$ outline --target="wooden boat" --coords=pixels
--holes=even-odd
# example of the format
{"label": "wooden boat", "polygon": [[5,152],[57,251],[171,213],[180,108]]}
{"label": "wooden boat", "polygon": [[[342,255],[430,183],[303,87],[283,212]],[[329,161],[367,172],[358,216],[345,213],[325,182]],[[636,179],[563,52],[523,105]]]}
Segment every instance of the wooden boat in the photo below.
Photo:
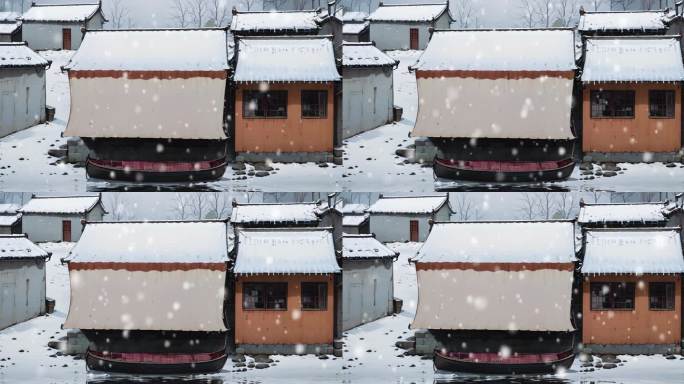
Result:
{"label": "wooden boat", "polygon": [[224,350],[212,353],[167,353],[163,354],[151,353],[106,353],[88,350],[86,354],[86,362],[88,369],[98,371],[128,373],[133,374],[194,374],[218,372],[223,368],[227,360],[227,355]]}
{"label": "wooden boat", "polygon": [[182,162],[121,161],[101,160],[88,158],[86,165],[86,171],[90,177],[98,179],[141,182],[145,181],[150,182],[208,181],[221,178],[226,170],[227,164],[225,159],[221,159],[210,161]]}
{"label": "wooden boat", "polygon": [[463,161],[435,159],[433,166],[435,175],[440,178],[490,182],[530,182],[557,181],[567,179],[572,173],[575,167],[575,162],[572,158],[556,161],[514,161],[510,162],[500,161]]}
{"label": "wooden boat", "polygon": [[444,352],[436,348],[434,352],[434,363],[435,369],[444,371],[485,374],[509,375],[514,374],[551,374],[560,369],[569,369],[575,358],[574,350],[569,350],[559,353],[516,353],[508,357],[501,356],[497,353]]}

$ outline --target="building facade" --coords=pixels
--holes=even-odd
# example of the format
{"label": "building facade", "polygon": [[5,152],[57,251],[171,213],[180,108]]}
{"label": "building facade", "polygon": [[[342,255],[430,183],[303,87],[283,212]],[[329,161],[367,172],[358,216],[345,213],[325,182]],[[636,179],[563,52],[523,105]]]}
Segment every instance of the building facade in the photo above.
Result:
{"label": "building facade", "polygon": [[104,15],[101,2],[93,4],[55,4],[45,5],[35,4],[19,18],[22,23],[22,38],[28,43],[29,47],[35,50],[78,50],[83,39],[83,30],[95,30],[102,29],[107,20]]}
{"label": "building facade", "polygon": [[431,229],[431,222],[439,222],[450,221],[452,209],[449,203],[448,195],[442,196],[382,196],[367,210],[370,215],[370,230],[377,240],[384,243],[395,242],[423,242],[427,239]]}
{"label": "building facade", "polygon": [[34,197],[18,211],[22,214],[22,228],[30,240],[36,242],[75,242],[79,240],[86,222],[93,222],[102,221],[106,212],[101,200],[101,195],[93,196],[49,197]]}
{"label": "building facade", "polygon": [[430,29],[439,30],[450,29],[453,19],[449,7],[449,2],[442,3],[426,4],[386,4],[381,1],[378,8],[369,15],[370,27],[370,40],[381,50],[425,50],[430,39]]}

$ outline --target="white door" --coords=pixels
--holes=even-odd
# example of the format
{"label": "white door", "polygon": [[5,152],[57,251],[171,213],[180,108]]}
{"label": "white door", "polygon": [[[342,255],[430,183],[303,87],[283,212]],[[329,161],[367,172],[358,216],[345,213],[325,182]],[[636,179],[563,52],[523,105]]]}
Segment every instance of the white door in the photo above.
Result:
{"label": "white door", "polygon": [[8,134],[14,132],[15,110],[15,105],[14,94],[3,90],[0,94],[0,137]]}

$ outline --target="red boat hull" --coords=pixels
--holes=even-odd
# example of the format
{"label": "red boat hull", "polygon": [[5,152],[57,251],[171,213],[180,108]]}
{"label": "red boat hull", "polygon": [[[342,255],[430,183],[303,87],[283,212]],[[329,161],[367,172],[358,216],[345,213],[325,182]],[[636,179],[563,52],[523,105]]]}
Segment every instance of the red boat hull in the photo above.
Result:
{"label": "red boat hull", "polygon": [[99,179],[142,182],[186,182],[216,180],[222,177],[226,170],[227,163],[225,158],[211,161],[183,162],[127,161],[114,161],[91,159],[87,159],[86,170],[90,177]]}
{"label": "red boat hull", "polygon": [[572,158],[558,161],[528,162],[515,161],[511,162],[499,161],[466,161],[435,159],[434,164],[434,172],[437,177],[448,179],[491,182],[530,182],[557,181],[567,179],[572,173],[575,167],[575,162]]}
{"label": "red boat hull", "polygon": [[502,357],[495,353],[465,353],[459,352],[453,353],[434,350],[434,365],[436,370],[455,372],[485,374],[510,375],[521,374],[552,374],[562,369],[568,370],[574,361],[575,355],[572,350],[559,353],[519,354],[508,357]]}
{"label": "red boat hull", "polygon": [[138,374],[176,374],[211,373],[220,371],[228,360],[225,351],[210,353],[180,354],[176,353],[164,354],[138,353],[102,353],[89,350],[86,355],[86,362],[89,369],[99,371]]}

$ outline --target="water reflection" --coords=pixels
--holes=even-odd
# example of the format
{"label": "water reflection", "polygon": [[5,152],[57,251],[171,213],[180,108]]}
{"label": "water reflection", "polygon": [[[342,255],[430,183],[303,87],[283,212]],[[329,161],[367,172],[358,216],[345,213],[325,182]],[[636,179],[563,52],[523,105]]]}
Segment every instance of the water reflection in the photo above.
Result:
{"label": "water reflection", "polygon": [[437,374],[434,380],[434,384],[600,384],[614,383],[610,381],[582,380],[571,380],[554,377],[523,377],[519,376],[515,377],[505,377],[501,376],[495,377],[469,376],[461,376],[445,374],[446,375],[441,375]]}
{"label": "water reflection", "polygon": [[120,376],[102,375],[89,375],[86,381],[89,384],[116,384],[133,383],[156,384],[221,384],[225,383],[222,379],[214,377],[171,377],[147,376],[143,375],[131,376],[124,375]]}

